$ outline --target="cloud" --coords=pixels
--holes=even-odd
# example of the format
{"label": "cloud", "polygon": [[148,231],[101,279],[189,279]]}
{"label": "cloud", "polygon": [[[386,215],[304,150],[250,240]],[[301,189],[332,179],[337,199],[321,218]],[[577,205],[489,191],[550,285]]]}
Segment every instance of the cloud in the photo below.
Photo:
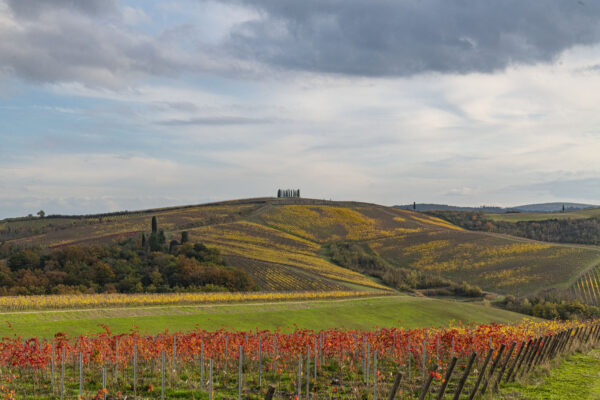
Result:
{"label": "cloud", "polygon": [[157,122],[159,125],[170,126],[208,125],[211,126],[216,125],[241,125],[262,124],[266,124],[274,122],[274,120],[267,118],[256,118],[236,116],[224,116],[222,117],[217,116],[213,117],[208,117],[184,119],[174,119]]}
{"label": "cloud", "polygon": [[553,61],[566,50],[578,45],[594,45],[600,40],[600,3],[551,0],[540,2],[525,2],[518,0],[502,0],[490,2],[467,2],[460,0],[411,0],[401,1],[379,0],[282,0],[216,0],[180,5],[175,11],[161,8],[165,15],[155,19],[158,7],[148,2],[145,9],[134,8],[116,0],[46,0],[0,0],[0,76],[7,73],[36,83],[77,82],[85,85],[118,88],[135,85],[140,79],[156,77],[180,77],[185,74],[200,75],[208,73],[239,79],[267,79],[275,77],[282,71],[301,71],[371,77],[402,77],[425,73],[490,73],[517,64],[533,64]]}
{"label": "cloud", "polygon": [[553,199],[574,199],[579,201],[584,200],[597,203],[600,203],[600,178],[592,177],[580,179],[561,179],[551,180],[541,183],[536,183],[516,188],[518,190],[537,193],[541,198],[545,197],[549,197]]}
{"label": "cloud", "polygon": [[577,45],[596,44],[600,39],[600,3],[557,0],[530,2],[518,0],[504,0],[488,2],[478,2],[455,0],[409,0],[401,1],[379,0],[298,0],[230,0],[235,4],[240,4],[259,11],[260,18],[234,26],[227,47],[240,58],[255,60],[285,69],[367,76],[403,76],[431,72],[447,73],[492,72],[514,64],[532,64],[552,61],[565,50]]}
{"label": "cloud", "polygon": [[42,1],[32,0],[5,0],[10,9],[19,17],[24,18],[35,18],[45,13],[57,10],[67,10],[81,13],[92,16],[104,16],[116,13],[118,9],[118,5],[116,0],[87,0],[83,1],[63,0],[46,0]]}

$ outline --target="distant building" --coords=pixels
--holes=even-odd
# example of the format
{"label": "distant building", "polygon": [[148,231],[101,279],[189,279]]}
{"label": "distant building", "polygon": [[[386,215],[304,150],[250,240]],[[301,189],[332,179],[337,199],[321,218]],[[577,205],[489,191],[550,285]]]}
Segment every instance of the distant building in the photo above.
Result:
{"label": "distant building", "polygon": [[277,196],[279,198],[300,198],[300,189],[278,189]]}

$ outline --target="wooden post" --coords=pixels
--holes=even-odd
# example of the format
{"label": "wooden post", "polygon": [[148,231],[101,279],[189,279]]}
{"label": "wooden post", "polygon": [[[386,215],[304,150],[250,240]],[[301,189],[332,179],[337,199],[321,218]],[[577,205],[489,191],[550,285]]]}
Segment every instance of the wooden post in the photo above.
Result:
{"label": "wooden post", "polygon": [[571,334],[564,348],[563,352],[569,352],[571,349],[580,331],[580,329],[578,326]]}
{"label": "wooden post", "polygon": [[402,373],[398,372],[396,375],[395,379],[387,400],[394,400],[395,397],[400,385],[402,377]]}
{"label": "wooden post", "polygon": [[[493,389],[494,393],[497,390],[498,386],[501,382],[503,375],[512,355],[513,352],[516,345],[516,342],[513,341],[506,356],[505,360],[501,368],[494,385]],[[482,391],[482,395],[484,395],[486,391]],[[490,380],[492,377],[490,373],[490,375]],[[492,373],[493,375],[493,370]]]}
{"label": "wooden post", "polygon": [[420,400],[424,400],[428,392],[434,377],[434,374],[437,370],[437,366],[434,366],[434,367],[424,383],[422,387],[421,392],[418,399]]}
{"label": "wooden post", "polygon": [[161,355],[161,400],[164,400],[165,392],[165,350],[162,350]]}
{"label": "wooden post", "polygon": [[82,397],[83,385],[83,355],[81,351],[79,354],[79,396]]}
{"label": "wooden post", "polygon": [[534,356],[529,365],[526,372],[527,373],[533,368],[536,366],[542,354],[545,350],[545,347],[547,347],[548,343],[549,336],[546,336],[542,337],[543,342],[540,342],[540,344],[538,344],[538,350],[536,354],[534,354]]}
{"label": "wooden post", "polygon": [[519,349],[519,353],[516,358],[514,363],[511,367],[506,378],[505,382],[509,382],[514,379],[525,356],[529,350],[529,346],[531,343],[531,338],[526,345],[524,339],[521,343],[521,347]]}
{"label": "wooden post", "polygon": [[551,351],[547,358],[550,359],[548,360],[553,359],[559,355],[560,349],[567,337],[568,333],[568,331],[563,331],[558,335],[558,339],[557,342]]}
{"label": "wooden post", "polygon": [[314,375],[315,381],[317,378],[317,340],[318,339],[314,338],[314,368]]}
{"label": "wooden post", "polygon": [[488,385],[490,381],[493,377],[494,372],[498,365],[501,359],[501,357],[505,348],[505,344],[501,344],[500,348],[496,356],[493,361],[490,371],[487,377],[485,377],[483,385],[481,390],[482,394],[486,392]]}
{"label": "wooden post", "polygon": [[457,400],[459,399],[469,374],[472,368],[474,360],[475,360],[476,354],[473,350],[471,353],[469,357],[467,366],[465,370],[462,375],[453,398],[453,400]]}
{"label": "wooden post", "polygon": [[425,367],[427,355],[427,351],[425,346],[426,342],[424,340],[422,343],[422,376],[424,380],[425,378],[425,372],[426,368]]}
{"label": "wooden post", "polygon": [[449,366],[444,377],[444,379],[438,391],[437,398],[437,400],[439,400],[443,399],[448,384],[452,374],[454,368],[458,359],[455,355],[452,358]]}
{"label": "wooden post", "polygon": [[557,341],[557,335],[548,335],[547,338],[547,345],[545,346],[544,347],[542,352],[540,356],[537,361],[536,366],[543,362],[544,362],[547,357],[548,354],[554,346]]}
{"label": "wooden post", "polygon": [[259,337],[259,352],[258,356],[259,360],[259,369],[258,373],[259,377],[259,389],[262,385],[262,337]]}
{"label": "wooden post", "polygon": [[137,395],[137,339],[134,343],[133,365],[133,381],[134,399]]}
{"label": "wooden post", "polygon": [[61,366],[61,382],[60,396],[61,400],[64,398],[64,384],[65,364],[65,348],[63,345],[62,349]]}
{"label": "wooden post", "polygon": [[488,364],[492,356],[494,351],[493,347],[490,347],[480,371],[479,372],[478,377],[475,384],[468,398],[468,400],[472,400],[474,397],[484,376]]}
{"label": "wooden post", "polygon": [[561,332],[553,336],[554,339],[551,344],[542,361],[551,360],[558,346],[559,346],[564,335],[563,332]]}
{"label": "wooden post", "polygon": [[540,362],[548,350],[548,346],[549,347],[552,340],[552,335],[546,335],[544,338],[544,343],[537,356],[533,360],[533,368],[537,367],[537,366]]}
{"label": "wooden post", "polygon": [[212,357],[209,361],[209,400],[213,400],[213,362]]}
{"label": "wooden post", "polygon": [[177,336],[173,334],[173,340],[172,361],[171,382],[171,387],[173,383],[173,379],[176,372],[177,366]]}
{"label": "wooden post", "polygon": [[298,369],[297,391],[297,396],[298,400],[302,399],[301,398],[301,394],[302,374],[302,354],[299,354]]}
{"label": "wooden post", "polygon": [[265,400],[272,400],[275,391],[275,387],[271,385],[270,385],[267,391],[265,398]]}
{"label": "wooden post", "polygon": [[570,335],[571,329],[566,330],[561,333],[561,338],[559,342],[555,348],[550,356],[552,359],[558,356],[562,351]]}
{"label": "wooden post", "polygon": [[241,344],[239,347],[239,358],[238,379],[238,400],[241,400],[242,384],[242,372],[243,356],[242,354],[243,348]]}
{"label": "wooden post", "polygon": [[524,363],[519,376],[523,376],[527,371],[531,362],[531,361],[535,355],[539,344],[541,340],[541,336],[540,338],[535,339],[531,347],[529,354]]}
{"label": "wooden post", "polygon": [[365,378],[366,380],[366,388],[367,394],[369,391],[370,375],[369,371],[370,361],[370,345],[367,341],[367,352],[365,356],[366,368]]}
{"label": "wooden post", "polygon": [[200,365],[200,389],[202,390],[204,383],[203,384],[204,376],[204,342],[202,339],[201,346]]}
{"label": "wooden post", "polygon": [[53,340],[52,345],[52,349],[51,368],[51,384],[53,392],[54,392],[54,388],[55,368],[55,343]]}
{"label": "wooden post", "polygon": [[307,348],[306,367],[306,399],[309,400],[310,398],[310,348],[310,344]]}
{"label": "wooden post", "polygon": [[374,354],[373,374],[373,400],[377,400],[377,354],[377,350],[375,347]]}
{"label": "wooden post", "polygon": [[114,375],[114,381],[115,389],[118,385],[118,373],[119,353],[119,338],[115,338],[115,356]]}

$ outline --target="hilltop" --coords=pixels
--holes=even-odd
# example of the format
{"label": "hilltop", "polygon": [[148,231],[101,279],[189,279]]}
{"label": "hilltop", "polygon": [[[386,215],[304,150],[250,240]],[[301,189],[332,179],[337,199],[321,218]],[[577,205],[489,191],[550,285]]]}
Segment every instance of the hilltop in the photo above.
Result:
{"label": "hilltop", "polygon": [[[252,276],[260,289],[268,291],[299,290],[382,289],[382,275],[389,281],[394,279],[417,279],[416,283],[448,279],[455,282],[467,281],[489,291],[521,295],[530,294],[549,287],[566,287],[583,272],[600,261],[600,252],[597,248],[569,245],[560,245],[483,232],[466,231],[444,220],[426,214],[368,203],[296,199],[256,198],[206,204],[118,213],[80,216],[50,216],[43,218],[25,218],[0,221],[0,240],[6,241],[4,246],[37,246],[50,250],[72,245],[102,244],[130,238],[137,240],[149,230],[151,218],[155,215],[168,240],[180,237],[183,231],[187,231],[191,242],[201,242],[220,251],[227,264],[240,268]],[[402,271],[400,278],[389,275],[395,271]],[[418,273],[416,278],[406,271]],[[340,263],[353,269],[343,268]]]}
{"label": "hilltop", "polygon": [[552,202],[550,203],[545,203],[529,204],[510,207],[488,206],[483,205],[478,207],[460,206],[456,206],[443,204],[427,203],[421,203],[393,206],[396,208],[420,211],[466,211],[481,212],[494,214],[533,213],[557,213],[563,211],[563,206],[566,211],[571,211],[584,210],[599,207],[595,205],[579,203],[564,202]]}

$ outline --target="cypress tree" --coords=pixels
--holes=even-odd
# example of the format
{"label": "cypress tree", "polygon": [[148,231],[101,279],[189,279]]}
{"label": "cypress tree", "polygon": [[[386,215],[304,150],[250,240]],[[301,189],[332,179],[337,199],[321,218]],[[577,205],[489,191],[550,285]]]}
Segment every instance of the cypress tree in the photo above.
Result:
{"label": "cypress tree", "polygon": [[142,233],[141,238],[141,244],[142,248],[145,248],[146,244],[146,237],[144,233]]}
{"label": "cypress tree", "polygon": [[152,219],[152,231],[153,233],[157,233],[157,220],[156,216],[153,216]]}
{"label": "cypress tree", "polygon": [[182,245],[187,242],[188,242],[189,238],[189,235],[187,231],[183,231],[181,234],[181,243]]}

